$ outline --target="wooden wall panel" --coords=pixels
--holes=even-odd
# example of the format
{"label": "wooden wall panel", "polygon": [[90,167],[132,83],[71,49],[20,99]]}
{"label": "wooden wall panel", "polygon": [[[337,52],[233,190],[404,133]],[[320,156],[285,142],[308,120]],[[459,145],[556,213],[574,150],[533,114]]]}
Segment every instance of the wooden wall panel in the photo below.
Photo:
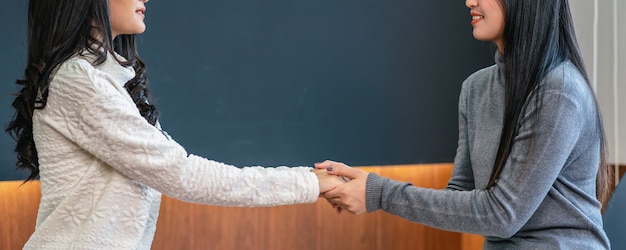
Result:
{"label": "wooden wall panel", "polygon": [[317,244],[319,244],[316,249],[323,250],[361,249],[366,250],[373,250],[378,249],[380,240],[377,236],[377,232],[379,228],[377,225],[377,213],[367,214],[359,216],[355,216],[344,212],[337,214],[333,208],[325,201],[317,201],[320,206],[320,218],[321,224],[319,232],[320,238]]}
{"label": "wooden wall panel", "polygon": [[22,185],[22,181],[2,181],[0,185],[0,249],[21,249],[35,229],[37,211],[41,196],[40,187],[40,183],[36,181],[29,182]]}
{"label": "wooden wall panel", "polygon": [[[164,196],[152,249],[186,249],[288,249],[321,250],[359,249],[370,250],[396,249],[481,250],[484,238],[480,235],[464,234],[443,231],[407,221],[400,218],[380,211],[368,214],[356,216],[347,213],[337,214],[324,199],[319,199],[317,203],[266,208],[241,208],[210,206],[187,203]],[[37,211],[41,195],[39,182],[35,181],[22,185],[21,181],[2,181],[0,185],[0,249],[20,249],[34,230]],[[444,188],[451,173],[452,164],[428,164],[421,165],[381,166],[365,167],[360,169],[397,180],[410,182],[420,187]],[[621,173],[626,169],[622,166]]]}
{"label": "wooden wall panel", "polygon": [[[461,235],[457,233],[447,232],[439,230],[423,225],[407,221],[399,217],[385,213],[381,213],[381,223],[380,228],[384,241],[384,245],[390,249],[457,249],[461,243]],[[429,166],[407,168],[400,166],[380,167],[380,175],[399,181],[409,182],[416,186],[428,188],[444,188],[451,174],[451,166],[447,164],[438,165],[434,164]]]}
{"label": "wooden wall panel", "polygon": [[291,249],[312,250],[316,250],[317,228],[317,204],[301,204],[303,205],[282,206],[267,208],[259,208],[259,223],[256,223],[259,227],[258,233],[259,245],[256,249],[265,249],[269,250],[278,249]]}
{"label": "wooden wall panel", "polygon": [[258,249],[260,239],[258,231],[262,229],[259,224],[260,218],[260,213],[259,208],[240,208],[200,205],[195,204],[193,208],[191,219],[191,226],[188,232],[193,235],[193,249]]}
{"label": "wooden wall panel", "polygon": [[[266,208],[239,208],[212,206],[187,203],[163,196],[161,211],[153,244],[153,249],[287,249],[320,250],[359,249],[369,250],[380,249],[448,249],[475,250],[482,249],[483,237],[479,235],[463,234],[443,231],[407,221],[400,218],[380,211],[368,214],[356,216],[347,213],[337,214],[324,199],[320,199],[317,203]],[[34,230],[38,206],[41,195],[39,182],[35,181],[24,184],[20,181],[2,181],[0,185],[0,249],[21,249]],[[360,169],[397,180],[410,182],[420,187],[444,188],[451,173],[452,164],[429,164],[423,165],[381,166],[365,167]],[[626,167],[622,167],[619,171],[623,174]]]}
{"label": "wooden wall panel", "polygon": [[[339,215],[324,198],[317,201],[318,206],[320,226],[319,232],[320,236],[318,250],[332,250],[353,249],[372,250],[379,249],[383,240],[379,235],[380,225],[379,219],[380,213],[373,213],[356,216],[344,211]],[[368,172],[379,172],[378,168],[374,167],[360,168]]]}
{"label": "wooden wall panel", "polygon": [[468,234],[462,234],[461,237],[461,246],[460,250],[478,250],[482,249],[482,245],[484,244],[484,238],[482,235]]}
{"label": "wooden wall panel", "polygon": [[194,237],[195,233],[191,233],[191,225],[196,218],[192,218],[192,210],[193,204],[182,202],[163,195],[162,200],[159,217],[157,223],[157,227],[153,243],[153,249],[165,249],[178,250],[193,249]]}

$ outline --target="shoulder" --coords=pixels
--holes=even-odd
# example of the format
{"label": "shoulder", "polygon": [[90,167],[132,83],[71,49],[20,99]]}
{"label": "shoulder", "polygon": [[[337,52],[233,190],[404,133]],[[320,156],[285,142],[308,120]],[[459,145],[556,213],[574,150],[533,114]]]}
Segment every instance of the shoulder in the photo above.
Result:
{"label": "shoulder", "polygon": [[502,75],[499,67],[494,64],[494,65],[478,70],[466,78],[461,87],[459,99],[459,104],[474,100],[484,99],[488,96],[499,95],[503,86],[502,79]]}
{"label": "shoulder", "polygon": [[114,78],[110,76],[107,72],[102,70],[99,66],[95,66],[90,57],[78,55],[75,55],[61,64],[51,77],[50,88],[60,92],[68,92],[75,93],[71,95],[97,95],[105,92],[116,91],[116,85],[119,85]]}
{"label": "shoulder", "polygon": [[466,80],[467,81],[475,81],[480,80],[498,73],[499,69],[499,67],[495,64],[492,65],[484,68],[483,68],[471,74]]}
{"label": "shoulder", "polygon": [[568,97],[572,99],[588,99],[593,98],[593,92],[587,80],[574,64],[569,61],[565,61],[548,73],[541,82],[540,84],[546,93],[560,95]]}
{"label": "shoulder", "polygon": [[75,55],[61,64],[54,73],[51,80],[51,85],[55,83],[64,83],[71,82],[75,84],[87,86],[92,84],[97,79],[102,77],[101,73],[96,68],[88,58],[80,55]]}
{"label": "shoulder", "polygon": [[75,55],[67,60],[61,64],[55,72],[53,79],[66,78],[82,77],[86,77],[96,71],[95,67],[86,57]]}
{"label": "shoulder", "polygon": [[497,80],[500,74],[500,70],[496,64],[489,66],[479,70],[467,77],[462,86],[463,89],[469,89],[482,88],[491,83]]}
{"label": "shoulder", "polygon": [[544,77],[539,84],[537,94],[533,95],[532,100],[540,99],[543,106],[543,112],[552,113],[567,113],[571,118],[578,117],[580,125],[584,121],[593,122],[594,116],[589,114],[598,112],[596,105],[596,98],[592,88],[583,74],[579,71],[577,67],[567,60],[555,68]]}

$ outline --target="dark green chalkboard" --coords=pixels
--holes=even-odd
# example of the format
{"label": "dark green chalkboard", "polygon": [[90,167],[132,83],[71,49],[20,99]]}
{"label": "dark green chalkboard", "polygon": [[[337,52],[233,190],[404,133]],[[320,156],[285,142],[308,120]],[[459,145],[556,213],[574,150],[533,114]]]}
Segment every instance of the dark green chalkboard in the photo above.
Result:
{"label": "dark green chalkboard", "polygon": [[[191,153],[239,166],[256,165],[307,165],[329,158],[355,165],[365,165],[452,162],[455,153],[457,133],[457,101],[462,81],[475,70],[493,64],[493,50],[490,44],[475,41],[471,34],[469,10],[460,1],[417,1],[323,0],[312,1],[250,0],[204,1],[154,1],[147,4],[146,20],[147,30],[139,39],[140,53],[148,65],[152,92],[162,113],[161,122],[165,130]],[[2,44],[2,106],[0,113],[6,123],[10,114],[8,96],[14,90],[11,84],[21,73],[24,61],[23,25],[1,29],[2,34],[17,34],[3,38],[9,42]],[[13,173],[12,143],[5,134],[1,136],[0,177],[21,178],[25,173]],[[25,22],[25,3],[2,3],[1,20],[11,19],[13,23]]]}

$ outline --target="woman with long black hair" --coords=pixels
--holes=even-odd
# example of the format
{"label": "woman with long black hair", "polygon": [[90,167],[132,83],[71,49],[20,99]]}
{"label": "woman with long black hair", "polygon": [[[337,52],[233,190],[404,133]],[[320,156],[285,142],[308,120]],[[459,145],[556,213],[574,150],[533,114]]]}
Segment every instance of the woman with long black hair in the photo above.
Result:
{"label": "woman with long black hair", "polygon": [[350,177],[352,181],[338,186],[324,195],[339,212],[345,210],[357,214],[381,209],[409,220],[442,229],[484,235],[486,239],[484,249],[609,249],[609,241],[603,229],[601,212],[602,204],[608,197],[608,168],[606,164],[604,132],[599,108],[587,76],[575,37],[572,19],[567,0],[466,0],[472,19],[474,37],[479,40],[493,42],[496,46],[495,64],[473,74],[463,83],[459,101],[459,137],[452,176],[445,190],[435,190],[416,187],[351,168],[342,163],[329,161],[316,164],[318,168],[325,168],[334,174]]}
{"label": "woman with long black hair", "polygon": [[135,35],[144,32],[145,0],[30,0],[28,14],[28,60],[23,79],[17,81],[21,88],[13,103],[16,113],[6,130],[16,139],[17,167],[31,171],[29,180],[40,177],[42,192],[35,231],[26,244],[24,249],[149,249],[153,239],[162,193],[184,201],[225,206],[271,206],[316,202],[320,193],[339,183],[339,178],[306,167],[278,168],[247,167],[239,168],[189,154],[159,127],[157,109],[150,101],[144,64],[138,55],[135,45]]}

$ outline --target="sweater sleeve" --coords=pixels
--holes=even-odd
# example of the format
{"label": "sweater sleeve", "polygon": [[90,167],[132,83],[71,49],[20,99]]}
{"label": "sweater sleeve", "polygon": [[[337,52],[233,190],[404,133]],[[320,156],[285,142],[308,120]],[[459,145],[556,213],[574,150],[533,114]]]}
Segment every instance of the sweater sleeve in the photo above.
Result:
{"label": "sweater sleeve", "polygon": [[[449,190],[438,190],[415,187],[410,184],[395,181],[370,173],[367,180],[366,189],[367,210],[371,212],[380,209],[408,220],[446,230],[471,233],[502,238],[509,238],[522,228],[540,205],[558,176],[578,139],[585,115],[585,108],[574,99],[557,91],[545,93],[542,109],[538,111],[533,107],[527,109],[518,134],[515,138],[511,154],[495,186],[486,190],[457,191]],[[529,113],[538,112],[536,127],[531,130]],[[531,142],[534,149],[530,152]]]}
{"label": "sweater sleeve", "polygon": [[72,69],[78,73],[66,75],[58,74],[54,79],[61,87],[57,91],[67,91],[64,95],[73,97],[64,101],[64,115],[67,137],[95,157],[130,178],[170,196],[184,201],[214,205],[235,206],[271,206],[314,202],[318,199],[319,189],[317,178],[314,173],[309,172],[310,168],[300,167],[291,168],[283,167],[274,168],[254,167],[240,168],[186,153],[185,149],[154,126],[146,122],[122,87],[112,77],[94,68],[86,66]]}
{"label": "sweater sleeve", "polygon": [[468,133],[467,112],[467,96],[469,92],[467,89],[468,84],[464,83],[459,97],[458,114],[458,140],[452,175],[447,185],[447,189],[452,190],[461,190],[468,191],[475,188],[474,179],[470,158]]}

